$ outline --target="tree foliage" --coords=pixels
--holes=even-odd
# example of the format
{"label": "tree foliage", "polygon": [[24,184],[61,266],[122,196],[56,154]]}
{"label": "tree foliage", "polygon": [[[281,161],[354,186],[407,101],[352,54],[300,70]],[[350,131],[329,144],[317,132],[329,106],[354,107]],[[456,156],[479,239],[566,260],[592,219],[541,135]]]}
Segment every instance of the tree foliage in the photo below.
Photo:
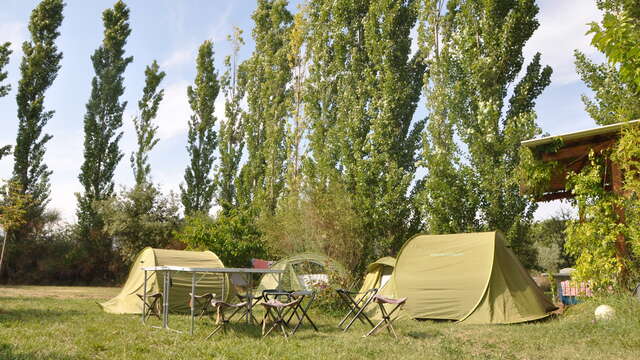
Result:
{"label": "tree foliage", "polygon": [[[428,171],[423,197],[427,204],[427,226],[447,231],[498,230],[505,232],[512,248],[526,265],[532,265],[536,258],[526,235],[536,204],[519,194],[517,170],[521,154],[520,142],[540,133],[535,121],[535,100],[550,83],[551,68],[541,66],[541,54],[536,54],[526,68],[523,77],[517,77],[525,64],[521,49],[539,25],[536,19],[538,8],[532,0],[522,1],[496,0],[483,2],[467,1],[449,1],[445,12],[441,7],[442,1],[427,1],[422,17],[426,22],[421,29],[421,37],[431,53],[429,59],[430,78],[426,79],[429,119],[425,150],[425,164]],[[462,155],[456,143],[458,138],[467,150]],[[453,185],[454,192],[449,192],[444,180]],[[438,178],[442,173],[446,180]],[[447,213],[446,208],[455,209]]]}
{"label": "tree foliage", "polygon": [[152,184],[146,182],[135,186],[131,189],[123,189],[118,195],[96,203],[95,206],[98,213],[104,221],[104,232],[114,239],[114,245],[124,262],[123,267],[127,267],[144,247],[165,248],[173,241],[173,234],[178,228],[181,223],[179,212],[179,201],[177,195],[171,193],[166,197]]}
{"label": "tree foliage", "polygon": [[122,118],[127,102],[120,102],[120,97],[124,93],[123,74],[129,64],[133,61],[133,57],[124,57],[124,48],[131,30],[129,24],[129,10],[122,1],[117,1],[113,8],[107,9],[101,14],[104,25],[104,38],[101,45],[96,49],[91,58],[95,74],[92,80],[92,88],[90,97],[86,105],[86,113],[84,119],[84,159],[79,177],[84,192],[77,194],[78,202],[77,213],[81,236],[84,240],[85,249],[98,269],[106,269],[112,250],[111,240],[103,234],[103,222],[93,207],[93,202],[104,200],[113,195],[114,189],[113,175],[116,168],[123,155],[118,144],[123,135],[120,130],[122,123]]}
{"label": "tree foliage", "polygon": [[24,54],[20,67],[21,78],[18,84],[17,96],[18,118],[18,128],[15,147],[13,152],[14,160],[13,179],[20,183],[20,188],[24,193],[29,194],[32,200],[27,216],[30,222],[34,221],[43,215],[50,193],[49,177],[52,173],[44,162],[47,142],[53,137],[49,134],[43,133],[44,128],[49,120],[53,117],[54,111],[46,111],[44,107],[45,93],[56,78],[59,70],[62,53],[58,51],[55,41],[60,34],[59,29],[63,19],[63,13],[64,3],[60,0],[44,0],[32,11],[28,27],[31,39],[23,43],[22,48]]}
{"label": "tree foliage", "polygon": [[31,195],[22,191],[20,182],[12,181],[5,182],[0,190],[0,224],[4,233],[2,247],[0,251],[0,273],[2,273],[2,266],[4,262],[6,245],[9,237],[15,237],[15,232],[28,221],[27,214],[32,202]]}
{"label": "tree foliage", "polygon": [[209,250],[217,254],[226,266],[235,267],[245,267],[251,265],[251,258],[264,258],[266,254],[261,240],[260,233],[253,222],[254,216],[250,216],[244,211],[233,209],[226,213],[221,213],[214,219],[205,214],[197,214],[186,218],[183,226],[176,234],[176,238],[187,245],[189,249],[198,250]]}
{"label": "tree foliage", "polygon": [[586,95],[582,95],[582,100],[585,105],[585,109],[592,119],[599,125],[607,125],[640,118],[640,101],[637,95],[621,78],[619,71],[615,66],[607,64],[596,64],[585,56],[582,52],[576,51],[575,56],[576,69],[582,80],[593,93],[593,99]]}
{"label": "tree foliage", "polygon": [[547,219],[535,222],[532,226],[529,235],[538,252],[537,257],[537,265],[539,269],[549,273],[556,273],[562,268],[573,267],[575,263],[575,258],[566,253],[565,246],[567,237],[566,233],[566,229],[572,219],[571,213],[565,211],[561,211]]}
{"label": "tree foliage", "polygon": [[146,183],[150,183],[150,165],[148,161],[148,154],[157,144],[159,140],[156,136],[158,126],[152,121],[156,117],[159,105],[164,96],[164,89],[158,90],[159,85],[166,75],[164,71],[160,71],[157,63],[154,59],[153,63],[145,68],[145,85],[142,98],[138,101],[139,114],[133,120],[137,138],[138,150],[131,155],[130,159],[136,183],[139,186]]}
{"label": "tree foliage", "polygon": [[271,215],[275,210],[278,199],[283,189],[286,170],[285,131],[289,109],[288,99],[290,92],[288,85],[291,75],[288,59],[288,45],[292,16],[287,7],[287,2],[283,0],[259,0],[252,17],[254,24],[252,35],[255,42],[255,48],[251,57],[242,64],[243,77],[241,83],[246,92],[247,107],[243,119],[248,160],[241,168],[238,189],[238,198],[241,206],[245,207],[252,206]]}
{"label": "tree foliage", "polygon": [[309,24],[307,18],[307,6],[302,6],[294,16],[290,31],[289,46],[287,57],[292,74],[291,83],[291,95],[289,96],[291,120],[287,123],[285,140],[287,157],[286,164],[287,172],[285,182],[285,192],[288,196],[299,197],[303,179],[302,167],[304,159],[304,148],[303,141],[308,131],[308,119],[304,111],[306,91],[306,85],[308,74],[308,62],[309,58],[304,48],[309,29]]}
{"label": "tree foliage", "polygon": [[[9,59],[12,52],[10,48],[11,42],[6,42],[0,45],[0,98],[7,95],[11,88],[11,84],[3,84],[4,80],[8,77],[8,72],[4,70],[5,66],[9,63]],[[0,146],[0,160],[11,152],[11,145]]]}
{"label": "tree foliage", "polygon": [[631,88],[634,94],[640,94],[640,44],[638,40],[640,36],[640,5],[637,0],[598,0],[598,7],[605,12],[602,23],[592,22],[589,33],[593,34],[592,44],[606,55],[609,63],[617,67],[620,79]]}
{"label": "tree foliage", "polygon": [[220,85],[214,63],[213,43],[207,40],[200,46],[196,60],[197,72],[194,86],[189,86],[187,90],[188,98],[193,114],[189,121],[188,143],[187,150],[190,156],[190,164],[185,170],[184,178],[186,185],[180,185],[182,203],[185,209],[185,214],[190,215],[197,213],[207,214],[212,206],[212,200],[215,194],[216,184],[211,174],[215,157],[214,152],[217,147],[218,141],[217,134],[214,128],[216,120],[214,113],[214,104],[220,89]]}
{"label": "tree foliage", "polygon": [[359,266],[376,257],[398,249],[410,234],[417,231],[413,218],[411,184],[415,177],[417,154],[423,122],[413,120],[425,69],[420,53],[411,55],[411,30],[417,22],[418,3],[414,1],[398,2],[382,1],[315,1],[308,4],[308,50],[309,72],[307,81],[305,111],[309,124],[309,159],[305,162],[306,176],[315,192],[335,186],[343,187],[353,199],[354,210],[362,216],[361,236],[367,239]]}
{"label": "tree foliage", "polygon": [[12,51],[10,48],[11,44],[10,42],[6,42],[0,45],[0,97],[3,97],[7,95],[11,89],[11,84],[2,84],[8,78],[8,72],[3,69],[8,65]]}
{"label": "tree foliage", "polygon": [[[636,285],[636,281],[640,274],[640,239],[638,231],[640,227],[640,178],[638,157],[640,153],[640,127],[636,126],[626,127],[620,140],[614,148],[597,154],[592,151],[589,158],[589,164],[578,173],[571,173],[568,178],[571,190],[574,195],[573,201],[580,213],[580,220],[573,221],[568,228],[566,248],[576,259],[577,276],[582,279],[591,280],[596,288],[605,289],[614,286],[619,289],[629,289]],[[611,163],[618,167],[623,174],[621,188],[612,190],[604,186],[602,179],[607,177],[607,173],[612,171]],[[613,182],[620,181],[612,178]]]}
{"label": "tree foliage", "polygon": [[238,56],[240,48],[244,43],[242,36],[242,30],[234,27],[234,33],[227,38],[231,42],[233,49],[232,55],[225,57],[225,65],[226,69],[221,79],[222,89],[225,96],[225,119],[220,121],[220,141],[219,145],[220,163],[216,176],[216,182],[218,190],[217,202],[222,208],[225,213],[238,205],[236,184],[238,171],[244,148],[244,136],[242,120],[243,111],[241,106],[241,102],[244,96],[244,91],[238,84],[239,73]]}

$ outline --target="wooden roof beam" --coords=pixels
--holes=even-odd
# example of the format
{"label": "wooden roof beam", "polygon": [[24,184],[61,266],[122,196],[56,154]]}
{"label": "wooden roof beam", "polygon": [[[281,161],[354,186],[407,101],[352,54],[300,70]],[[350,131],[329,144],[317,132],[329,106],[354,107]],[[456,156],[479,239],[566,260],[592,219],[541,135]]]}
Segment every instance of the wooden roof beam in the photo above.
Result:
{"label": "wooden roof beam", "polygon": [[542,159],[544,162],[564,160],[578,157],[585,156],[593,149],[595,153],[603,150],[613,145],[618,139],[612,139],[598,143],[591,143],[562,148],[556,152],[552,153],[545,153],[542,155]]}

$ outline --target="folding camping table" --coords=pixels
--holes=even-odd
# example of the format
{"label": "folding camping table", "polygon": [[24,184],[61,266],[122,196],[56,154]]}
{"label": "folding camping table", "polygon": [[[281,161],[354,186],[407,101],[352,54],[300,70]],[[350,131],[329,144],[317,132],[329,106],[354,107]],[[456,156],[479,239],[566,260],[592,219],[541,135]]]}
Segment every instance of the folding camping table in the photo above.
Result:
{"label": "folding camping table", "polygon": [[[147,272],[163,272],[163,291],[162,324],[161,328],[173,330],[169,326],[169,298],[171,283],[171,274],[174,272],[183,272],[192,273],[191,294],[190,311],[191,309],[190,334],[193,334],[194,324],[195,303],[194,299],[197,285],[196,274],[201,273],[239,274],[247,277],[248,290],[248,294],[253,294],[253,283],[252,274],[270,274],[277,275],[279,284],[284,270],[244,268],[212,268],[190,267],[168,266],[155,266],[151,267],[141,267],[144,272],[142,321],[145,323],[145,319],[144,314],[146,309],[147,281],[148,279]],[[248,301],[247,310],[248,314],[247,319],[247,323],[252,323],[252,301]],[[228,294],[229,289],[225,289],[226,281],[223,281],[221,299],[225,299],[225,294]]]}

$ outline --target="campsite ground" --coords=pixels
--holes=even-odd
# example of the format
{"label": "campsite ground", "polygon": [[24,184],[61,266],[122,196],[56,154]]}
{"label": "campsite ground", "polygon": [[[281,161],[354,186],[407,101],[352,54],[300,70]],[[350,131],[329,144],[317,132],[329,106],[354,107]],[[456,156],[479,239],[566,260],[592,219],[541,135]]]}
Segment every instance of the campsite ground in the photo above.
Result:
{"label": "campsite ground", "polygon": [[[407,359],[421,358],[456,359],[637,359],[640,352],[640,303],[630,298],[612,297],[577,305],[558,318],[536,323],[504,326],[476,326],[452,323],[407,321],[396,324],[402,337],[397,341],[385,333],[369,338],[360,338],[365,328],[360,324],[347,333],[343,333],[334,326],[338,319],[315,312],[311,315],[320,326],[320,332],[305,328],[287,341],[278,335],[262,340],[258,328],[235,323],[227,334],[204,340],[211,327],[210,322],[200,322],[194,337],[143,326],[138,316],[105,314],[95,302],[108,298],[118,291],[114,288],[76,287],[0,287],[0,359],[191,359],[358,359],[362,358]],[[618,310],[614,321],[594,323],[592,313],[597,304],[605,301]],[[171,320],[175,328],[186,329],[188,322],[185,316],[173,316]]]}

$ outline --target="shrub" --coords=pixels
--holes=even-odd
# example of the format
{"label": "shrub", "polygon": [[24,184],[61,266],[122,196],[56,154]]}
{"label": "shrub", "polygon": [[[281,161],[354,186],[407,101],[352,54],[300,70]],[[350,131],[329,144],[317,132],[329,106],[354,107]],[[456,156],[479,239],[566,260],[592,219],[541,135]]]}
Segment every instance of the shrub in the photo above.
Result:
{"label": "shrub", "polygon": [[114,259],[119,264],[124,262],[121,267],[127,269],[138,253],[145,247],[164,248],[168,246],[180,224],[179,211],[179,202],[177,196],[171,192],[166,196],[152,184],[145,184],[129,189],[124,189],[116,196],[104,201],[95,202],[94,207],[103,219],[105,225],[104,230],[108,236],[113,237],[114,245],[122,260]]}
{"label": "shrub", "polygon": [[210,250],[220,257],[225,266],[238,267],[249,266],[252,258],[266,258],[266,250],[259,231],[253,223],[253,219],[247,211],[232,209],[227,214],[221,213],[214,219],[207,215],[201,214],[187,217],[181,229],[175,233],[176,238],[186,244],[189,249],[200,250]]}
{"label": "shrub", "polygon": [[564,211],[551,217],[551,218],[536,222],[532,225],[529,235],[538,253],[536,265],[538,269],[550,272],[556,272],[559,268],[572,267],[575,263],[575,259],[570,255],[565,252],[564,248],[566,241],[566,228],[571,219],[571,213]]}
{"label": "shrub", "polygon": [[363,253],[362,223],[360,217],[353,209],[351,195],[337,187],[321,193],[308,191],[305,195],[289,195],[281,200],[275,214],[261,217],[259,221],[260,228],[272,254],[279,256],[285,256],[307,251],[323,253],[342,264],[349,271],[354,271],[365,262],[367,255]]}
{"label": "shrub", "polygon": [[328,272],[329,282],[313,285],[312,288],[316,293],[316,307],[324,313],[328,313],[334,315],[343,315],[348,308],[344,301],[340,297],[335,290],[342,288],[345,289],[349,289],[353,282],[352,277],[347,273],[343,273],[330,269]]}

